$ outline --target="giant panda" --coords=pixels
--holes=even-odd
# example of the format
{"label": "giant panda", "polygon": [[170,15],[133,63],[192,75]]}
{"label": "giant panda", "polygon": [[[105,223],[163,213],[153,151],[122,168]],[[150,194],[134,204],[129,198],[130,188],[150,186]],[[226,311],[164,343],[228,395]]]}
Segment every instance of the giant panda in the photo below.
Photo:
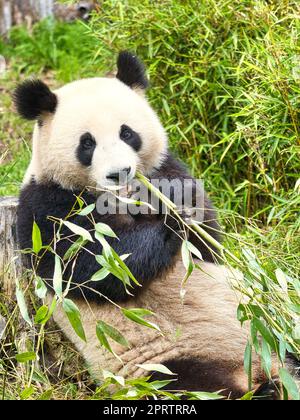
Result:
{"label": "giant panda", "polygon": [[[64,270],[64,281],[68,280],[72,269],[72,281],[78,286],[70,289],[68,294],[79,308],[87,342],[82,341],[75,333],[62,309],[58,306],[53,315],[55,321],[84,357],[93,376],[98,380],[102,380],[102,369],[127,377],[142,377],[146,372],[138,365],[149,364],[163,364],[177,375],[177,380],[167,386],[173,390],[204,391],[222,390],[224,395],[238,398],[248,391],[248,379],[243,366],[243,357],[248,338],[248,330],[237,321],[236,310],[240,298],[230,287],[230,280],[235,281],[238,274],[218,263],[217,250],[191,235],[189,239],[201,252],[204,261],[199,261],[200,269],[193,272],[187,283],[184,300],[180,294],[181,283],[186,271],[181,258],[180,224],[161,213],[142,215],[99,215],[95,208],[92,214],[96,222],[107,223],[120,239],[106,238],[119,255],[129,254],[126,264],[141,284],[128,295],[122,282],[110,275],[100,282],[88,282],[94,273],[102,268],[91,253],[102,254],[99,242],[89,242],[79,254],[75,265]],[[79,195],[87,205],[95,203],[97,196],[96,186],[118,185],[120,172],[125,171],[130,179],[139,171],[149,178],[192,179],[186,168],[169,152],[167,135],[158,117],[147,100],[145,93],[148,83],[144,67],[137,57],[129,52],[122,52],[118,55],[116,76],[78,80],[52,92],[41,80],[28,80],[19,85],[13,95],[17,110],[23,118],[37,121],[34,128],[32,159],[25,176],[19,199],[17,230],[20,249],[32,248],[32,229],[34,220],[40,228],[44,245],[52,242],[54,234],[53,217],[63,219],[68,215]],[[115,343],[110,343],[118,358],[99,345],[95,330],[96,320],[101,320],[118,328],[130,343],[130,349]],[[118,306],[125,308],[145,308],[153,312],[163,334],[132,322],[124,317]],[[267,380],[258,359],[253,357],[253,386],[257,394],[274,395],[277,365],[274,359],[272,374],[275,382]],[[215,211],[204,191],[205,196],[202,226],[214,239],[220,240]],[[37,272],[47,283],[51,292],[54,269],[54,255],[47,251],[38,265]],[[56,250],[62,258],[71,245],[67,238],[71,232],[66,227],[59,232],[62,239]],[[92,227],[89,219],[75,215],[68,220],[88,230]],[[153,378],[160,378],[160,374],[153,372]],[[24,262],[30,267],[31,257]],[[90,288],[79,287],[85,282]]]}

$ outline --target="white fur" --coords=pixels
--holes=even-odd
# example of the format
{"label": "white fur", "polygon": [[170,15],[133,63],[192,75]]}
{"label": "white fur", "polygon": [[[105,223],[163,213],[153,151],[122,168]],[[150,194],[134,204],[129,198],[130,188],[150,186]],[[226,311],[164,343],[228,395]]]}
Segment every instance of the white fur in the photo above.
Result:
{"label": "white fur", "polygon": [[[139,170],[149,176],[154,166],[159,165],[165,154],[167,147],[167,136],[157,116],[144,97],[115,78],[93,78],[76,81],[65,86],[55,92],[58,98],[58,106],[54,115],[44,115],[42,127],[36,125],[33,137],[33,151],[32,160],[25,177],[24,184],[28,183],[33,175],[37,181],[53,180],[68,189],[102,186],[107,184],[106,175],[111,172],[116,172],[130,166],[133,171]],[[81,135],[89,131],[95,138],[97,145],[94,154],[91,167],[87,168],[82,166],[76,157],[76,151]],[[119,138],[120,128],[124,123],[140,134],[142,141],[142,148],[138,153]]]}
{"label": "white fur", "polygon": [[[126,377],[135,377],[146,374],[136,364],[153,363],[162,363],[169,359],[196,358],[200,361],[219,364],[223,364],[228,374],[228,387],[235,385],[245,392],[247,391],[247,377],[243,368],[243,356],[248,337],[248,328],[242,328],[236,317],[236,309],[240,299],[230,287],[230,281],[236,281],[240,274],[227,268],[210,263],[201,263],[202,271],[196,270],[189,279],[186,287],[187,291],[183,303],[180,297],[180,285],[185,273],[183,262],[179,261],[170,273],[152,282],[145,292],[131,302],[126,303],[123,307],[130,308],[137,307],[149,309],[155,313],[155,317],[152,321],[158,323],[163,333],[164,337],[156,331],[134,323],[124,318],[120,310],[109,303],[103,305],[87,304],[82,300],[77,300],[87,338],[87,344],[77,337],[60,307],[54,312],[54,319],[60,327],[83,355],[95,378],[102,379],[101,368]],[[115,352],[121,357],[123,364],[100,345],[97,339],[95,329],[97,320],[102,320],[119,329],[130,342],[131,348],[127,349],[112,341],[111,345]],[[258,384],[261,379],[262,375],[258,360],[254,358],[254,380]]]}

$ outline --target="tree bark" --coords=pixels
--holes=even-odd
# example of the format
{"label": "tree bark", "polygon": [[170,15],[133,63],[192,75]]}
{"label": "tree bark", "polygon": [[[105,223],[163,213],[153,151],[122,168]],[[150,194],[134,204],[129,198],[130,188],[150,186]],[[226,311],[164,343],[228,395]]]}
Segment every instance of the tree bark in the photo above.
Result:
{"label": "tree bark", "polygon": [[18,250],[16,234],[16,217],[18,200],[14,197],[0,197],[0,290],[6,295],[12,297],[15,289],[15,279],[21,276],[22,271],[21,254]]}
{"label": "tree bark", "polygon": [[95,8],[97,1],[79,1],[72,5],[65,5],[57,3],[56,0],[0,0],[0,34],[6,34],[13,25],[25,24],[30,28],[34,22],[47,17],[53,15],[57,18],[68,21],[80,18],[83,19],[88,19],[90,12]]}

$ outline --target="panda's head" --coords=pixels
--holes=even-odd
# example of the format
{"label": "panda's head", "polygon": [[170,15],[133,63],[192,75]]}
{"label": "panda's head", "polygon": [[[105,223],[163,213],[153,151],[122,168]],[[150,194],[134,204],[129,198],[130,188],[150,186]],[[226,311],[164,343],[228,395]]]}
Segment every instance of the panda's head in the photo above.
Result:
{"label": "panda's head", "polygon": [[37,120],[33,137],[33,156],[27,175],[27,179],[34,177],[37,182],[55,182],[65,188],[77,189],[87,187],[101,187],[110,186],[119,182],[119,174],[127,174],[127,180],[133,179],[137,170],[149,176],[154,168],[158,167],[164,158],[167,148],[167,136],[157,116],[143,94],[148,84],[143,64],[132,53],[122,52],[118,58],[116,77],[109,77],[85,79],[73,82],[55,91],[51,91],[41,80],[30,80],[23,83],[15,90],[14,98],[16,107],[20,115],[28,120]]}

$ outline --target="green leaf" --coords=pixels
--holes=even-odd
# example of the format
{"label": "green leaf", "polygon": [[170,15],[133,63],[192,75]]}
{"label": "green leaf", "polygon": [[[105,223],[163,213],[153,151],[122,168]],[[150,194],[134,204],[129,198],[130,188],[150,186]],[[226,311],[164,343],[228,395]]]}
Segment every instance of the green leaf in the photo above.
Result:
{"label": "green leaf", "polygon": [[27,363],[25,362],[36,360],[36,356],[35,352],[25,352],[23,353],[17,354],[15,357],[17,361],[17,362],[22,363]]}
{"label": "green leaf", "polygon": [[249,318],[247,314],[246,306],[243,304],[239,304],[237,310],[237,318],[241,323],[242,325],[246,320],[250,319]]}
{"label": "green leaf", "polygon": [[80,216],[86,216],[90,214],[94,211],[96,206],[94,205],[96,204],[92,204],[86,207],[77,214]]}
{"label": "green leaf", "polygon": [[296,383],[290,373],[284,368],[280,368],[279,371],[279,376],[281,380],[283,385],[287,391],[290,396],[295,400],[300,400],[300,396],[297,384]]}
{"label": "green leaf", "polygon": [[84,341],[86,342],[86,338],[84,330],[82,325],[80,312],[78,308],[75,303],[71,300],[66,298],[64,298],[63,303],[63,308],[69,320],[69,321],[77,335]]}
{"label": "green leaf", "polygon": [[109,258],[112,254],[111,249],[112,249],[111,247],[106,240],[103,235],[96,231],[95,234],[95,238],[101,243],[103,250],[103,252],[106,258]]}
{"label": "green leaf", "polygon": [[129,310],[131,311],[131,312],[141,317],[147,316],[151,316],[155,314],[151,311],[147,309],[141,308],[134,308]]}
{"label": "green leaf", "polygon": [[280,286],[284,293],[288,294],[288,288],[287,279],[284,272],[279,268],[278,267],[275,271],[276,278]]}
{"label": "green leaf", "polygon": [[193,265],[189,250],[187,243],[189,241],[184,240],[182,243],[181,250],[182,259],[183,263],[184,266],[187,271],[190,271]]}
{"label": "green leaf", "polygon": [[66,252],[63,258],[64,261],[70,260],[71,259],[85,246],[88,241],[83,239],[81,236],[80,238],[75,241],[69,248]]}
{"label": "green leaf", "polygon": [[46,377],[44,373],[39,370],[35,369],[33,373],[32,374],[32,380],[41,384],[49,385],[49,378]]}
{"label": "green leaf", "polygon": [[268,329],[258,318],[254,318],[252,321],[254,324],[256,328],[260,333],[262,336],[270,346],[273,351],[276,351],[275,341],[274,338],[271,333]]}
{"label": "green leaf", "polygon": [[23,292],[20,287],[18,282],[16,279],[16,297],[19,309],[20,309],[20,312],[24,320],[31,326],[32,326],[32,323],[29,316]]}
{"label": "green leaf", "polygon": [[110,273],[111,272],[107,269],[103,267],[103,268],[98,271],[91,277],[91,281],[100,281],[106,278]]}
{"label": "green leaf", "polygon": [[51,400],[53,394],[53,390],[52,389],[48,389],[50,390],[47,390],[41,394],[38,398],[38,400]]}
{"label": "green leaf", "polygon": [[53,280],[53,287],[58,297],[62,297],[62,270],[60,257],[57,255],[55,255],[55,266]]}
{"label": "green leaf", "polygon": [[256,326],[254,322],[254,319],[252,319],[250,324],[250,328],[251,334],[252,344],[257,354],[258,353],[260,352],[260,348],[258,339],[257,334],[257,330]]}
{"label": "green leaf", "polygon": [[48,313],[46,318],[44,319],[43,324],[44,324],[50,319],[52,315],[55,310],[57,303],[57,301],[55,297],[52,300],[50,307],[48,310]]}
{"label": "green leaf", "polygon": [[108,341],[105,333],[103,329],[102,328],[102,324],[98,322],[96,326],[96,334],[99,341],[101,345],[102,346],[111,353],[118,359],[121,360],[112,349]]}
{"label": "green leaf", "polygon": [[187,394],[189,398],[187,399],[192,400],[220,400],[225,398],[225,397],[216,393],[202,392],[188,392]]}
{"label": "green leaf", "polygon": [[240,399],[241,400],[252,400],[254,395],[254,391],[249,391],[249,392],[243,395]]}
{"label": "green leaf", "polygon": [[32,246],[33,250],[36,255],[39,253],[42,248],[42,239],[40,230],[36,222],[34,221],[33,225],[32,234]]}
{"label": "green leaf", "polygon": [[286,344],[285,340],[281,337],[279,343],[279,356],[282,363],[284,363],[284,362],[286,358]]}
{"label": "green leaf", "polygon": [[292,332],[292,335],[295,340],[300,340],[300,324],[297,324],[294,328]]}
{"label": "green leaf", "polygon": [[155,390],[160,390],[160,389],[165,387],[171,383],[174,382],[176,382],[176,379],[168,379],[170,380],[165,380],[149,382],[150,388],[154,389]]}
{"label": "green leaf", "polygon": [[248,377],[248,389],[251,390],[252,388],[252,346],[250,342],[251,341],[248,341],[244,354],[244,368],[246,373]]}
{"label": "green leaf", "polygon": [[115,375],[112,373],[106,370],[102,370],[103,376],[105,380],[108,379],[113,379],[113,381],[118,383],[122,386],[124,387],[125,385],[125,381],[124,377]]}
{"label": "green leaf", "polygon": [[61,220],[62,223],[75,234],[90,242],[94,242],[94,241],[89,231],[73,223],[67,221]]}
{"label": "green leaf", "polygon": [[186,240],[186,244],[190,252],[198,258],[198,259],[203,260],[202,254],[201,253],[191,242],[187,241]]}
{"label": "green leaf", "polygon": [[99,321],[98,324],[103,332],[112,339],[116,342],[125,347],[129,348],[130,346],[128,342],[124,336],[115,328],[111,326],[103,321]]}
{"label": "green leaf", "polygon": [[48,307],[45,305],[44,305],[40,307],[36,313],[34,320],[36,324],[43,324],[43,322],[47,317],[48,311]]}
{"label": "green leaf", "polygon": [[84,202],[79,196],[76,196],[76,201],[80,209],[80,211],[83,207],[85,203]]}
{"label": "green leaf", "polygon": [[113,257],[117,262],[121,268],[128,276],[136,285],[141,286],[141,285],[136,279],[132,273],[129,269],[127,265],[125,264],[123,260],[112,248],[112,253]]}
{"label": "green leaf", "polygon": [[268,378],[272,378],[271,377],[272,359],[270,346],[268,344],[264,338],[262,339],[261,348],[262,348],[261,351],[262,365],[266,374],[267,374]]}
{"label": "green leaf", "polygon": [[176,375],[178,374],[174,373],[169,369],[165,366],[161,364],[139,364],[135,365],[147,371],[153,371],[161,373],[168,375]]}
{"label": "green leaf", "polygon": [[35,280],[35,293],[40,299],[44,299],[47,293],[47,288],[43,281],[40,277],[36,277]]}
{"label": "green leaf", "polygon": [[21,392],[20,397],[21,400],[27,400],[32,394],[33,396],[34,391],[35,391],[33,386],[31,386],[26,388]]}
{"label": "green leaf", "polygon": [[95,226],[96,231],[101,234],[107,236],[115,238],[117,238],[117,236],[114,232],[110,227],[110,226],[104,223],[97,223]]}
{"label": "green leaf", "polygon": [[159,327],[155,324],[149,321],[144,320],[142,316],[153,314],[153,313],[147,310],[136,308],[132,309],[128,309],[122,308],[122,313],[123,313],[125,317],[138,324],[145,326],[149,328],[154,329],[160,332],[161,331]]}

